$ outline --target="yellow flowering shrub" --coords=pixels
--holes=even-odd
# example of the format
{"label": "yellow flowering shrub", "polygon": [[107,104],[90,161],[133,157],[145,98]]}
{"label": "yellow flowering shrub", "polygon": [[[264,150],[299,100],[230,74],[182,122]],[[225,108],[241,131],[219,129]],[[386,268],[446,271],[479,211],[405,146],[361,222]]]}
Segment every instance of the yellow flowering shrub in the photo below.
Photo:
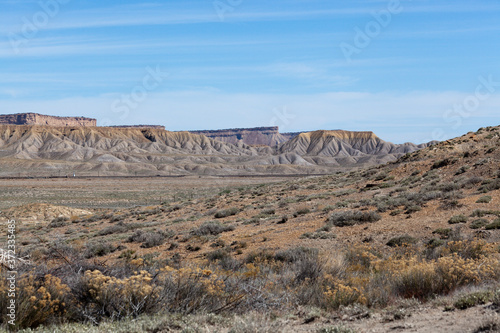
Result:
{"label": "yellow flowering shrub", "polygon": [[345,306],[356,303],[366,304],[366,299],[363,294],[361,290],[356,287],[346,285],[340,282],[337,282],[334,287],[326,286],[326,289],[324,293],[325,299],[326,297],[327,306],[336,309],[341,306]]}
{"label": "yellow flowering shrub", "polygon": [[489,243],[482,239],[477,239],[473,240],[469,240],[453,241],[448,243],[443,251],[444,256],[445,255],[454,253],[464,258],[469,259],[478,259],[482,257],[491,255],[498,254],[498,245],[496,244]]}
{"label": "yellow flowering shrub", "polygon": [[[50,318],[60,316],[66,314],[66,305],[65,300],[69,294],[70,288],[66,285],[62,283],[60,279],[49,274],[38,279],[31,273],[16,277],[16,309],[15,324],[17,328],[36,327],[47,322]],[[2,276],[0,284],[0,297],[2,306],[6,306],[1,310],[6,312],[7,306],[12,298],[9,297],[9,286],[4,276]],[[10,320],[8,317],[4,316],[4,320]]]}
{"label": "yellow flowering shrub", "polygon": [[142,270],[127,278],[119,278],[108,276],[97,270],[92,271],[86,271],[84,275],[84,282],[86,285],[89,293],[95,304],[103,308],[107,315],[111,317],[136,316],[144,311],[153,304],[158,296],[160,289],[152,283],[153,278],[149,272]]}

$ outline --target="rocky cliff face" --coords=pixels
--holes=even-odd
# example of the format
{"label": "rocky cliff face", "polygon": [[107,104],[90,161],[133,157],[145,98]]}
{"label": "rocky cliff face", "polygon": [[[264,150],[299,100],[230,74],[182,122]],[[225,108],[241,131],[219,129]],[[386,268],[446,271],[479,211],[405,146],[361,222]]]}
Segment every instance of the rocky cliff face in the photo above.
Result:
{"label": "rocky cliff face", "polygon": [[65,127],[92,127],[97,125],[96,119],[81,117],[62,117],[43,115],[35,113],[23,113],[19,114],[0,115],[0,124],[5,125],[40,125],[44,126]]}
{"label": "rocky cliff face", "polygon": [[287,141],[301,133],[279,133],[279,128],[276,126],[274,127],[241,128],[231,129],[215,130],[191,131],[191,133],[203,135],[222,142],[234,144],[238,143],[240,141],[245,144],[250,145],[257,145],[276,146]]}

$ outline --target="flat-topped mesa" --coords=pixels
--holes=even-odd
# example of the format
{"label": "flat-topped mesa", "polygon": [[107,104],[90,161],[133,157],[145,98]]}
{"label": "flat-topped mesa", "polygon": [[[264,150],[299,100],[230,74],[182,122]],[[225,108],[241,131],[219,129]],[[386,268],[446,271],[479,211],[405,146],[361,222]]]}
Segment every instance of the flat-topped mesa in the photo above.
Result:
{"label": "flat-topped mesa", "polygon": [[19,114],[14,114],[0,115],[0,125],[37,125],[41,126],[64,127],[93,127],[97,126],[97,120],[92,118],[80,117],[63,117],[43,115],[35,113],[21,113]]}
{"label": "flat-topped mesa", "polygon": [[150,129],[157,129],[164,130],[166,129],[165,126],[161,125],[112,125],[114,126],[109,126],[107,127],[116,128],[126,128],[139,129],[143,128]]}
{"label": "flat-topped mesa", "polygon": [[269,127],[243,128],[237,128],[217,130],[204,130],[188,131],[194,134],[204,135],[215,140],[227,143],[235,144],[241,141],[246,144],[257,146],[263,145],[270,146],[274,146],[282,143],[297,135],[298,133],[279,133],[279,126],[271,126]]}
{"label": "flat-topped mesa", "polygon": [[319,130],[311,132],[299,133],[301,136],[310,138],[317,137],[315,138],[322,137],[334,137],[343,140],[364,140],[379,139],[377,135],[376,135],[371,131],[358,131],[336,130]]}

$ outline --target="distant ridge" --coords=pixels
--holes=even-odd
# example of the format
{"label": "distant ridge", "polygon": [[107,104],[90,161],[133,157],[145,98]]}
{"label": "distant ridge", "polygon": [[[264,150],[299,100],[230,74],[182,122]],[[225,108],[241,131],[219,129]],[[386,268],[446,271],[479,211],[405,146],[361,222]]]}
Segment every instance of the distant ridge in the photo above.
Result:
{"label": "distant ridge", "polygon": [[97,126],[97,120],[92,118],[80,117],[64,117],[44,115],[36,113],[20,113],[18,114],[14,114],[0,115],[0,125],[38,125],[43,126],[66,127],[93,127]]}
{"label": "distant ridge", "polygon": [[264,145],[273,147],[285,142],[303,132],[287,133],[279,133],[279,126],[273,126],[271,127],[239,128],[224,129],[218,130],[202,130],[188,131],[194,134],[204,135],[211,138],[222,142],[234,144],[238,143],[240,141],[245,144],[255,146]]}
{"label": "distant ridge", "polygon": [[161,125],[111,125],[113,126],[108,126],[106,127],[115,128],[145,128],[156,129],[160,129],[164,130],[166,129],[165,126]]}

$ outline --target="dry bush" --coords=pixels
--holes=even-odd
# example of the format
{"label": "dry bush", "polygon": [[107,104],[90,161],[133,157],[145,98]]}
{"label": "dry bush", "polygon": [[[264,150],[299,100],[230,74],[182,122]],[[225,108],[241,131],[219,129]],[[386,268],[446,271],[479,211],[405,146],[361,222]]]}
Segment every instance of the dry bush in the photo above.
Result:
{"label": "dry bush", "polygon": [[198,236],[213,235],[217,235],[224,232],[232,231],[236,228],[234,226],[224,225],[217,221],[207,221],[202,224],[202,225],[195,229],[190,232],[193,235]]}
{"label": "dry bush", "polygon": [[161,269],[157,277],[157,284],[160,288],[159,295],[159,301],[164,309],[170,312],[181,313],[186,314],[196,312],[211,312],[223,308],[241,298],[243,295],[226,293],[226,287],[225,276],[215,271],[198,267],[183,267],[178,269],[168,266]]}
{"label": "dry bush", "polygon": [[477,203],[490,203],[492,199],[492,197],[490,196],[483,196],[479,198],[476,202]]}
{"label": "dry bush", "polygon": [[63,227],[67,225],[70,219],[66,217],[57,217],[50,222],[48,226],[50,228],[56,228]]}
{"label": "dry bush", "polygon": [[90,242],[86,244],[86,249],[84,253],[85,258],[89,259],[97,256],[103,256],[116,251],[118,248],[114,245],[108,242],[100,241],[102,242]]}
{"label": "dry bush", "polygon": [[458,309],[463,310],[479,305],[485,304],[486,303],[490,300],[492,296],[491,292],[485,291],[477,291],[479,292],[474,292],[463,295],[458,298],[454,303],[454,307]]}
{"label": "dry bush", "polygon": [[98,234],[100,236],[111,235],[109,234],[124,233],[126,232],[130,229],[122,222],[118,222],[117,224],[110,226],[99,231]]}
{"label": "dry bush", "polygon": [[498,219],[497,219],[493,222],[485,226],[486,231],[487,230],[491,230],[500,229],[500,218]]}
{"label": "dry bush", "polygon": [[466,216],[462,215],[457,215],[452,217],[451,217],[448,222],[450,224],[465,223],[469,220],[468,219]]}
{"label": "dry bush", "polygon": [[151,248],[157,246],[163,245],[167,238],[167,234],[163,232],[159,231],[151,232],[146,232],[139,230],[132,235],[128,238],[128,242],[135,242],[142,243],[141,246],[143,248]]}
{"label": "dry bush", "polygon": [[378,221],[382,218],[378,213],[371,211],[372,212],[352,211],[344,211],[342,212],[335,212],[331,214],[328,220],[328,223],[339,227],[357,225],[355,224],[372,223]]}
{"label": "dry bush", "polygon": [[232,208],[225,209],[217,211],[214,215],[215,218],[224,218],[230,216],[232,216],[238,214],[240,210],[236,207],[232,207]]}
{"label": "dry bush", "polygon": [[417,243],[419,241],[416,238],[408,235],[404,235],[396,237],[390,239],[386,244],[388,246],[392,247],[401,246],[405,246]]}

